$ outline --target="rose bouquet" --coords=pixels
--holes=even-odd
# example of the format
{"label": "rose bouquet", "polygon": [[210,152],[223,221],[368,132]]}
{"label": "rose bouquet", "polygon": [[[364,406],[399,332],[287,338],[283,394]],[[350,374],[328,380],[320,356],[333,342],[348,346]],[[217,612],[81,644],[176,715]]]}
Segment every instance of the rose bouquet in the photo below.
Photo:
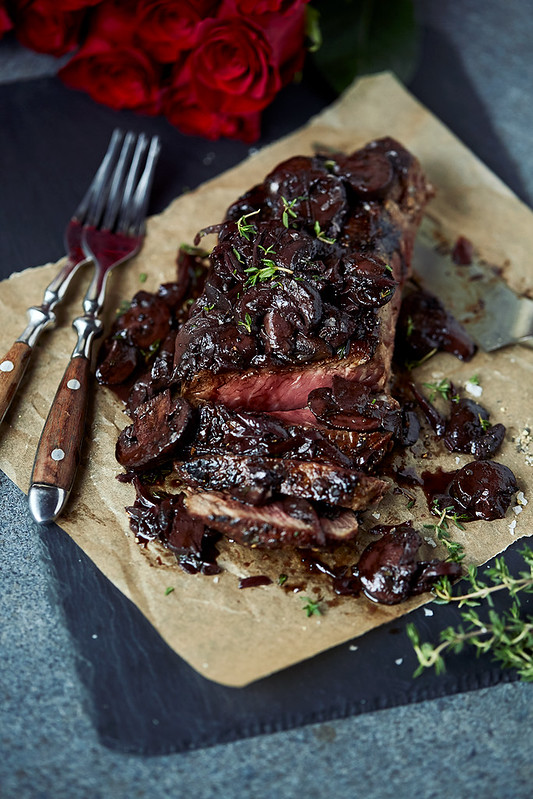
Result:
{"label": "rose bouquet", "polygon": [[148,114],[162,113],[183,132],[215,139],[222,136],[251,142],[259,136],[261,113],[277,94],[302,68],[305,56],[306,0],[14,0],[0,0],[0,34],[12,25],[19,42],[31,49],[56,56],[73,55],[58,72],[67,86],[85,91],[95,100],[116,109],[131,109]]}
{"label": "rose bouquet", "polygon": [[86,92],[95,100],[116,109],[132,109],[142,113],[163,114],[183,132],[212,139],[224,137],[253,141],[259,137],[261,114],[279,92],[302,70],[308,49],[314,50],[315,66],[336,93],[342,91],[357,74],[393,69],[405,81],[416,63],[417,37],[412,0],[345,0],[333,4],[330,0],[307,0],[0,0],[0,37],[12,27],[18,40],[29,49],[67,59],[58,74],[68,86]]}

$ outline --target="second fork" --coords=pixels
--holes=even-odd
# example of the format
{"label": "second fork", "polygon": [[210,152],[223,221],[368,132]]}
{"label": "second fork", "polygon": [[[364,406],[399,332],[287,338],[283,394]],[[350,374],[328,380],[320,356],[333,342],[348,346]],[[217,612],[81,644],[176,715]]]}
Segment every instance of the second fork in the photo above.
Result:
{"label": "second fork", "polygon": [[151,185],[160,147],[158,137],[153,137],[150,143],[146,136],[127,133],[124,139],[119,158],[112,175],[91,197],[82,242],[85,254],[96,262],[94,275],[83,301],[83,314],[73,321],[73,326],[77,333],[77,342],[55,397],[42,432],[35,458],[28,497],[30,510],[35,520],[40,523],[52,522],[62,511],[68,499],[80,459],[89,391],[93,340],[102,334],[103,325],[99,317],[103,307],[107,278],[112,268],[137,254],[143,243],[145,218]]}

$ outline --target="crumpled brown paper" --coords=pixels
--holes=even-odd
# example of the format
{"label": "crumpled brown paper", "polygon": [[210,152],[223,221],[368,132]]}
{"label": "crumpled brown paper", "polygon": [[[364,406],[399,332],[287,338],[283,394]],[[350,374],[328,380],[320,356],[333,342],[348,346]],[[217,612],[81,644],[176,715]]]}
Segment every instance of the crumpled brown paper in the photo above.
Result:
{"label": "crumpled brown paper", "polygon": [[[119,402],[107,390],[95,389],[84,455],[68,509],[59,524],[91,558],[101,571],[138,606],[172,648],[204,676],[227,685],[241,686],[361,634],[403,614],[431,598],[425,596],[394,607],[378,606],[365,599],[334,599],[321,578],[309,578],[302,593],[287,593],[277,585],[238,590],[238,576],[293,574],[290,554],[245,550],[225,544],[221,558],[228,570],[216,577],[191,576],[183,573],[170,556],[144,552],[130,533],[124,507],[133,501],[133,487],[117,482],[114,449],[117,434],[127,422]],[[147,291],[173,278],[177,245],[192,240],[198,228],[220,220],[226,206],[282,160],[294,154],[312,154],[317,144],[350,151],[377,137],[391,134],[417,155],[438,192],[428,211],[452,242],[460,234],[470,238],[487,261],[503,267],[506,280],[519,292],[532,284],[533,214],[524,204],[389,74],[359,80],[333,105],[300,130],[253,155],[237,167],[177,200],[162,214],[150,220],[144,249],[137,259],[114,273],[108,303],[108,322],[121,299],[129,298],[140,288],[139,274],[148,273]],[[497,459],[512,468],[529,503],[518,515],[511,508],[505,519],[490,523],[472,523],[453,535],[465,545],[468,562],[482,563],[503,550],[517,538],[531,533],[533,442],[527,431],[532,429],[533,351],[516,346],[491,355],[480,354],[467,365],[448,355],[438,355],[416,372],[422,382],[448,377],[460,386],[476,372],[483,388],[482,404],[507,427],[506,441]],[[51,402],[75,340],[68,322],[77,314],[88,277],[87,270],[79,278],[58,316],[63,326],[42,338],[24,383],[3,424],[0,446],[0,467],[20,488],[27,490],[36,445]],[[3,322],[2,347],[6,350],[24,327],[24,312],[29,302],[40,302],[42,291],[58,269],[51,264],[17,274],[0,284],[0,311]],[[390,495],[368,519],[369,524],[413,518],[416,526],[431,520],[421,496],[412,511],[407,510],[405,497]],[[429,451],[428,468],[456,468],[471,459],[465,456],[436,456]],[[324,615],[306,618],[301,595],[323,598]],[[428,545],[423,555],[433,557],[435,551]]]}

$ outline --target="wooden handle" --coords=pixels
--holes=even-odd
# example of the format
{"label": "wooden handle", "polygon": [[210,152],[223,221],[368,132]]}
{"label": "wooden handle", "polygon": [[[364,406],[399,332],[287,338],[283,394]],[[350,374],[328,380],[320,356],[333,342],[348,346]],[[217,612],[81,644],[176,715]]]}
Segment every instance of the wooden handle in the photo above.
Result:
{"label": "wooden handle", "polygon": [[58,389],[41,435],[34,462],[31,482],[55,487],[65,492],[64,505],[72,487],[79,462],[84,433],[90,374],[90,362],[84,357],[73,357],[68,365]]}
{"label": "wooden handle", "polygon": [[29,362],[32,353],[32,349],[28,344],[16,341],[0,362],[0,422],[2,421],[11,403]]}

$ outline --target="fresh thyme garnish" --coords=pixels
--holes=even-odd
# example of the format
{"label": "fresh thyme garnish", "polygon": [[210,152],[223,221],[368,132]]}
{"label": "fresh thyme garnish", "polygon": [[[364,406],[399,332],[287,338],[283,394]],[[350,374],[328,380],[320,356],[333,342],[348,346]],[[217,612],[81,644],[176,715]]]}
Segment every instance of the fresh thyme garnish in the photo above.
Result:
{"label": "fresh thyme garnish", "polygon": [[449,380],[445,378],[437,383],[430,383],[424,382],[423,386],[430,389],[431,391],[429,398],[430,403],[431,401],[432,403],[438,393],[445,400],[449,399],[449,395],[451,388],[451,384]]}
{"label": "fresh thyme garnish", "polygon": [[407,503],[407,509],[412,509],[415,504],[415,500],[413,499],[409,499]]}
{"label": "fresh thyme garnish", "polygon": [[[457,628],[449,627],[440,632],[440,643],[436,646],[428,642],[422,643],[418,632],[414,624],[407,624],[407,632],[416,653],[419,664],[414,676],[421,674],[425,668],[434,667],[437,674],[445,672],[444,654],[448,650],[459,654],[466,644],[474,645],[478,653],[491,653],[496,661],[504,668],[513,668],[523,681],[533,681],[533,616],[520,617],[520,593],[533,594],[533,552],[527,545],[520,553],[530,571],[520,571],[518,577],[511,575],[503,557],[495,559],[495,565],[483,571],[488,581],[479,578],[476,566],[469,567],[467,577],[471,588],[465,593],[454,595],[448,578],[442,578],[433,590],[440,605],[456,601],[460,607],[469,607],[461,613],[462,623]],[[493,607],[492,594],[506,590],[513,599],[510,608],[499,613]],[[475,608],[484,600],[489,604],[488,620],[481,620]]]}
{"label": "fresh thyme garnish", "polygon": [[473,376],[469,378],[467,382],[468,382],[474,385],[480,385],[479,378],[478,374],[474,374]]}
{"label": "fresh thyme garnish", "polygon": [[130,308],[131,306],[131,302],[127,300],[122,300],[119,306],[116,310],[116,315],[118,316],[122,315],[127,312]]}
{"label": "fresh thyme garnish", "polygon": [[320,600],[313,600],[308,597],[301,597],[302,601],[306,602],[302,609],[306,612],[307,617],[314,615],[322,615],[322,612],[319,606]]}
{"label": "fresh thyme garnish", "polygon": [[279,575],[278,579],[278,583],[281,587],[288,579],[288,577],[287,575],[282,573],[282,574]]}
{"label": "fresh thyme garnish", "polygon": [[170,586],[165,589],[165,596],[167,596],[175,590],[175,588]]}
{"label": "fresh thyme garnish", "polygon": [[269,255],[270,254],[275,255],[276,253],[274,249],[273,248],[274,245],[270,245],[270,246],[266,248],[262,245],[260,244],[259,243],[258,248],[262,250],[264,255],[263,256],[261,260],[265,260],[265,257]]}
{"label": "fresh thyme garnish", "polygon": [[349,349],[349,342],[347,342],[347,343],[337,348],[336,353],[340,360],[346,357],[348,353]]}
{"label": "fresh thyme garnish", "polygon": [[431,511],[438,517],[438,521],[433,524],[425,524],[423,528],[432,530],[440,541],[444,544],[448,551],[448,556],[449,560],[460,562],[465,556],[463,545],[451,539],[448,522],[452,523],[461,530],[465,529],[462,521],[466,519],[465,514],[457,514],[451,505],[441,510],[438,506],[438,501],[434,499]]}
{"label": "fresh thyme garnish", "polygon": [[410,361],[406,362],[406,368],[411,370],[419,366],[428,360],[437,353],[437,348],[434,348],[424,355],[420,360],[416,361]]}
{"label": "fresh thyme garnish", "polygon": [[252,321],[251,317],[249,313],[247,313],[246,312],[244,321],[242,320],[239,321],[238,325],[242,326],[246,329],[248,333],[251,333]]}
{"label": "fresh thyme garnish", "polygon": [[299,196],[290,201],[288,201],[285,197],[281,196],[281,199],[283,203],[282,221],[283,225],[287,228],[289,227],[289,216],[293,218],[297,218],[297,214],[294,210],[294,206],[298,201],[306,199],[302,196]]}
{"label": "fresh thyme garnish", "polygon": [[140,353],[144,358],[147,363],[152,356],[156,353],[159,348],[161,341],[159,338],[149,345],[148,349],[140,349]]}
{"label": "fresh thyme garnish", "polygon": [[386,270],[390,272],[391,276],[393,274],[393,270],[391,266],[388,264],[386,264],[385,267]]}
{"label": "fresh thyme garnish", "polygon": [[293,274],[293,270],[278,266],[274,262],[269,259],[262,259],[262,263],[266,265],[262,267],[250,267],[244,270],[248,277],[244,285],[245,287],[254,286],[259,282],[264,282],[270,279],[279,272],[284,272],[289,274]]}
{"label": "fresh thyme garnish", "polygon": [[148,277],[147,273],[144,272],[139,274],[139,279],[140,283],[144,283],[147,281],[147,277]]}
{"label": "fresh thyme garnish", "polygon": [[237,224],[237,228],[240,236],[244,238],[248,241],[250,241],[250,236],[257,233],[257,229],[255,225],[247,222],[246,220],[250,217],[255,215],[259,213],[260,209],[242,216],[238,219]]}
{"label": "fresh thyme garnish", "polygon": [[207,313],[208,313],[216,306],[213,304],[209,304],[211,305],[206,305],[203,307],[203,311]]}
{"label": "fresh thyme garnish", "polygon": [[325,243],[330,244],[334,244],[336,239],[326,237],[325,232],[321,230],[320,222],[317,220],[314,225],[314,231],[317,239]]}
{"label": "fresh thyme garnish", "polygon": [[241,254],[236,248],[232,248],[232,250],[235,256],[240,263],[243,263],[244,260],[242,255]]}
{"label": "fresh thyme garnish", "polygon": [[187,243],[180,243],[180,250],[184,251],[187,254],[195,256],[201,258],[206,258],[209,256],[209,252],[205,249],[194,246]]}
{"label": "fresh thyme garnish", "polygon": [[481,414],[478,414],[478,418],[481,426],[484,432],[486,431],[492,426],[490,421],[489,420],[482,417]]}
{"label": "fresh thyme garnish", "polygon": [[409,315],[407,318],[406,337],[410,337],[414,329],[414,323],[412,317]]}

